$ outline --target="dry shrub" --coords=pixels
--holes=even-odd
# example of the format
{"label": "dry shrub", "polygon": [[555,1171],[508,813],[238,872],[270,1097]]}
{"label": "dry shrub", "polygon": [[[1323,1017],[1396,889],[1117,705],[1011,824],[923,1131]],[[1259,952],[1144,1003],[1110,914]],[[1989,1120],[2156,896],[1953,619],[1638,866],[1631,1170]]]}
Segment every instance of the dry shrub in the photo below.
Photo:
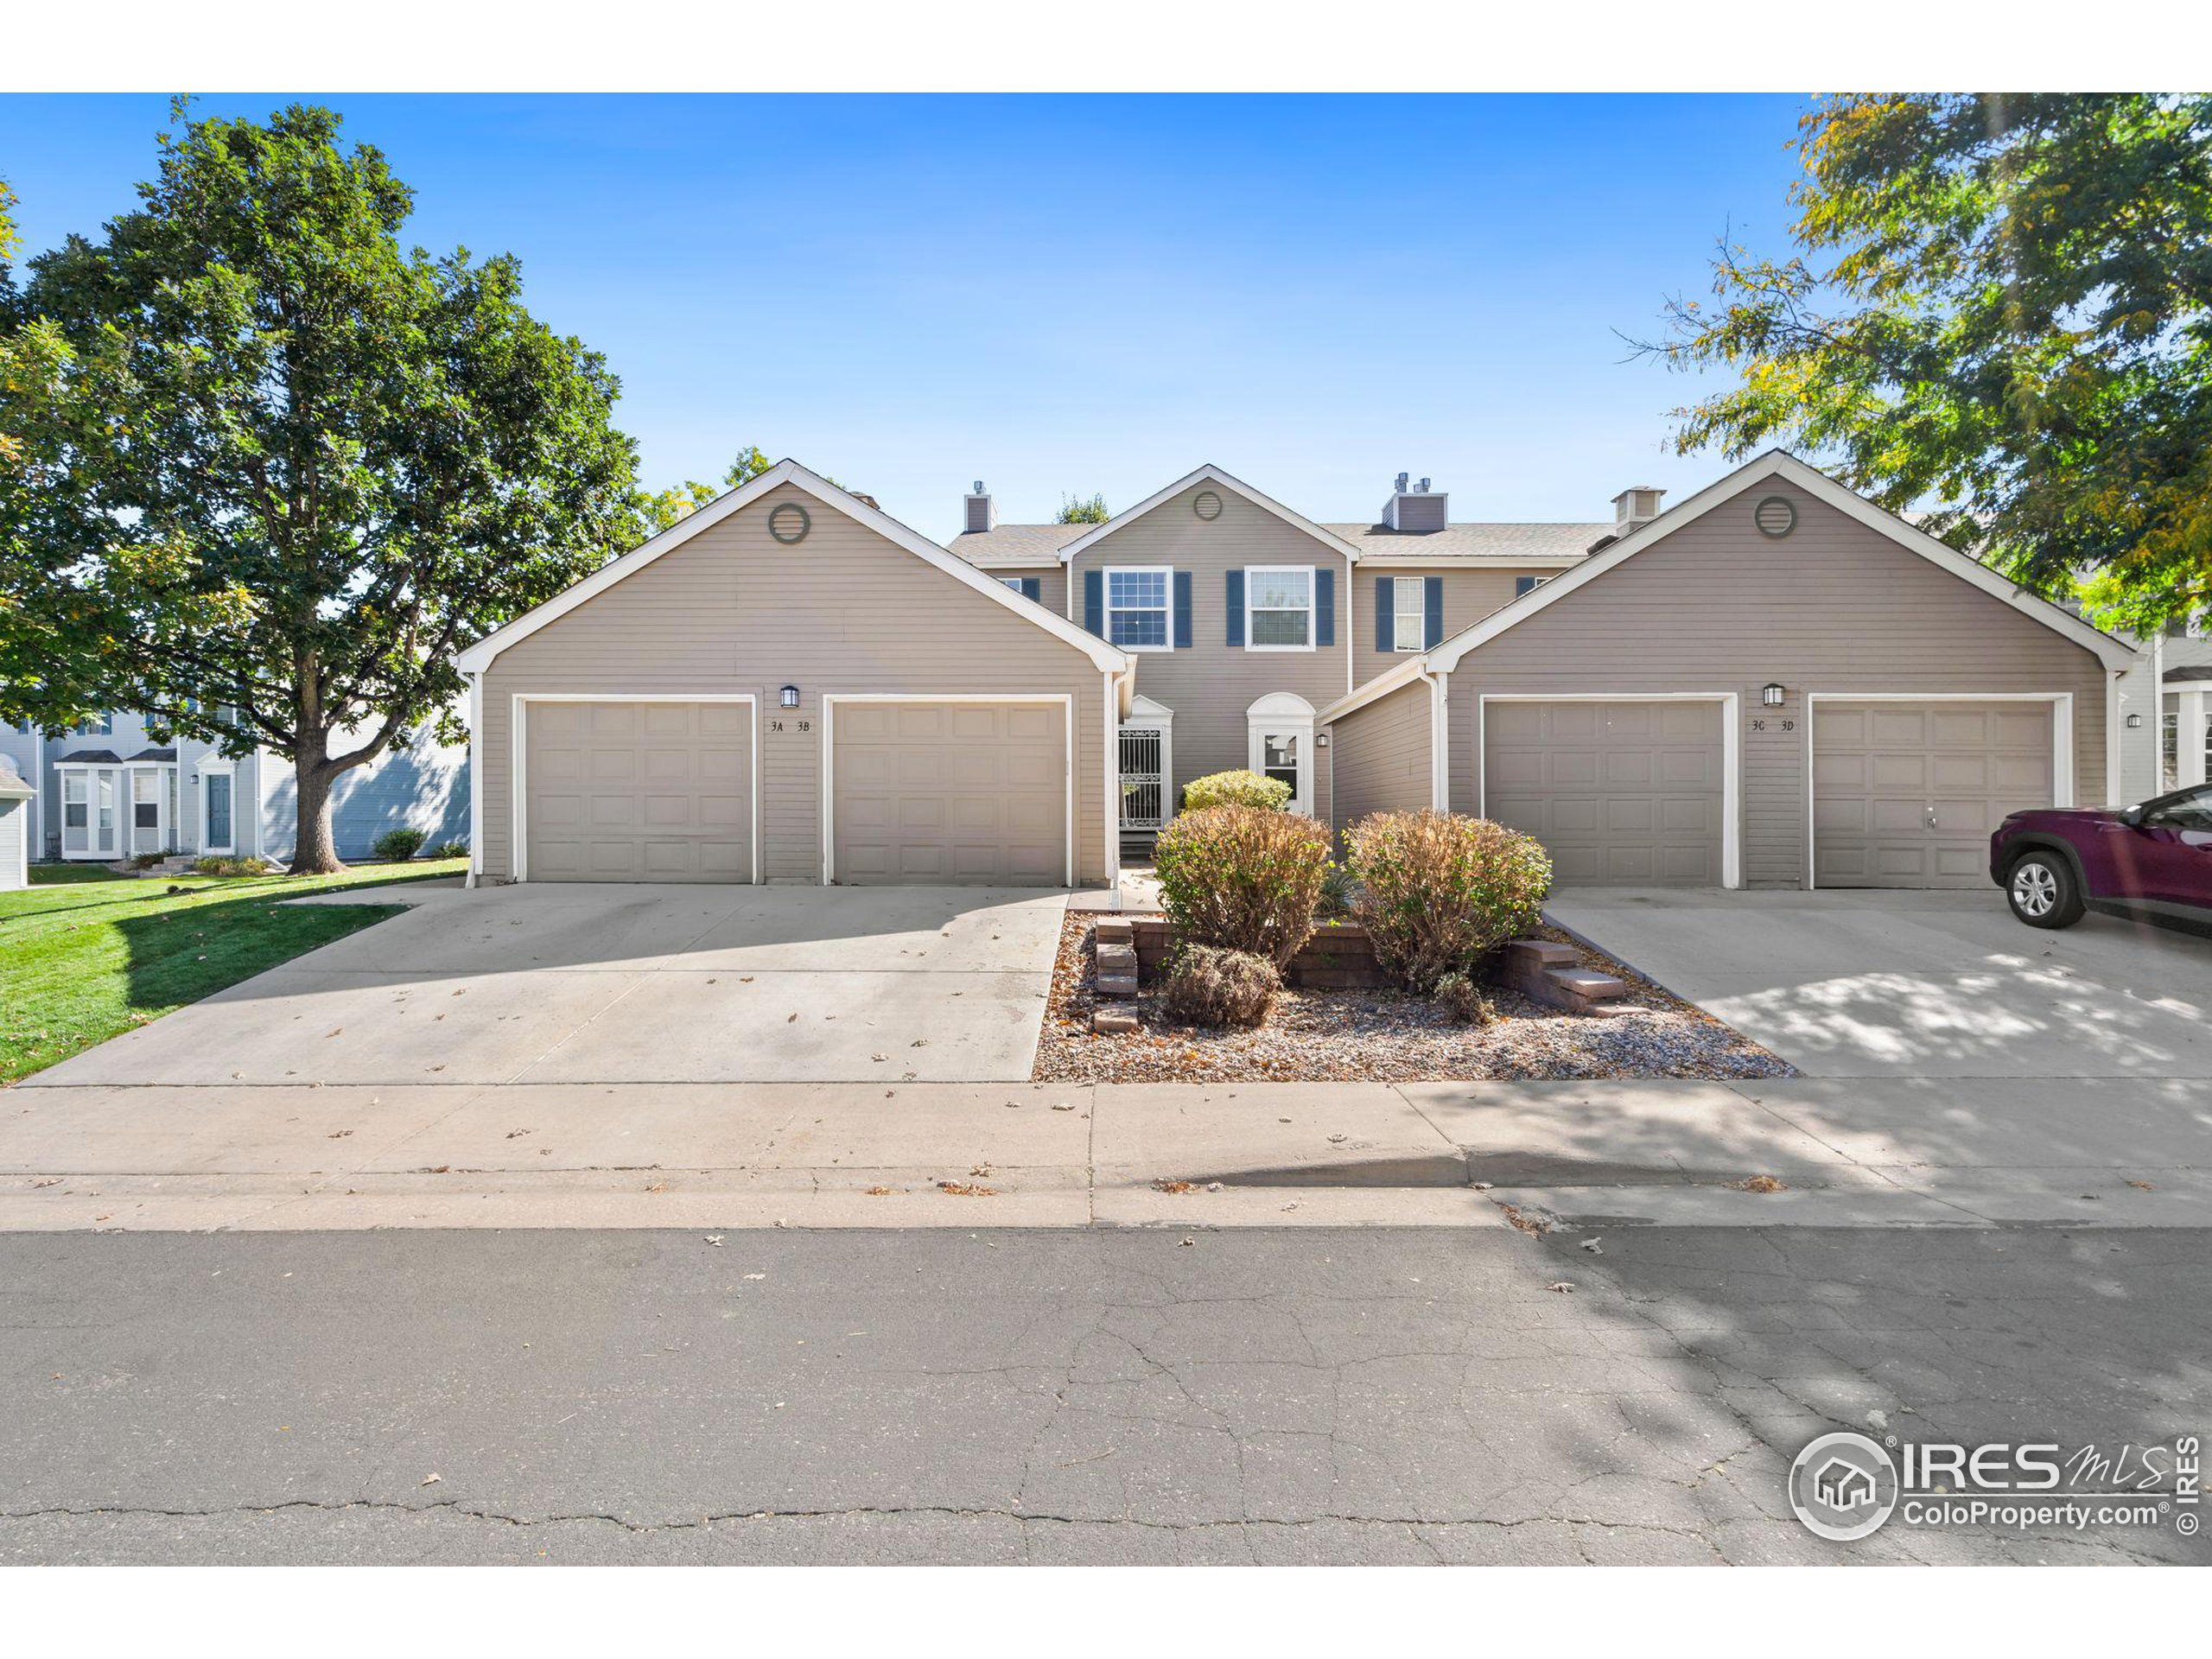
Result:
{"label": "dry shrub", "polygon": [[1262,1024],[1282,982],[1274,962],[1253,953],[1195,944],[1180,945],[1168,973],[1166,1007],[1171,1018],[1181,1023],[1209,1027],[1255,1027]]}
{"label": "dry shrub", "polygon": [[1315,907],[1329,864],[1330,837],[1322,825],[1301,815],[1231,804],[1180,813],[1160,833],[1154,861],[1164,909],[1181,941],[1255,953],[1285,967],[1313,932]]}
{"label": "dry shrub", "polygon": [[1551,880],[1549,857],[1536,840],[1491,821],[1425,810],[1379,813],[1361,820],[1346,832],[1349,865],[1358,884],[1356,914],[1368,930],[1379,963],[1409,988],[1426,992],[1452,969],[1468,973],[1495,947],[1535,925]]}
{"label": "dry shrub", "polygon": [[1485,1027],[1494,1023],[1498,1016],[1496,1008],[1469,974],[1455,970],[1440,977],[1433,995],[1438,1003],[1452,1020],[1463,1024]]}

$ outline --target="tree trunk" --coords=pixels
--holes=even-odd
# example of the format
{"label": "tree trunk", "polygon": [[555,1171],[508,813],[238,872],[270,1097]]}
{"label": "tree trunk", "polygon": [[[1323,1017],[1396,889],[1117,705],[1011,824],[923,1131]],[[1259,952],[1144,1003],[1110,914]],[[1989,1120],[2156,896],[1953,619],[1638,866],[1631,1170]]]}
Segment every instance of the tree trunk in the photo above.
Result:
{"label": "tree trunk", "polygon": [[346,868],[335,855],[333,830],[331,785],[338,772],[328,766],[327,733],[302,736],[295,754],[296,825],[294,855],[288,873],[294,875],[334,874]]}

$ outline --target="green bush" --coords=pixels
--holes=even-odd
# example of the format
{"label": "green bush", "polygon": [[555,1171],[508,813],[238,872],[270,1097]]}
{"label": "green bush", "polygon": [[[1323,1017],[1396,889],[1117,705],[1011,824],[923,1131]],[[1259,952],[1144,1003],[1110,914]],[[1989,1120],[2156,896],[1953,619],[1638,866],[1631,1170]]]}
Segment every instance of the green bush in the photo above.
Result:
{"label": "green bush", "polygon": [[270,873],[274,867],[260,858],[251,856],[212,855],[199,857],[192,866],[194,872],[202,875],[221,877],[259,876]]}
{"label": "green bush", "polygon": [[1179,1023],[1211,1027],[1253,1027],[1262,1024],[1282,980],[1274,962],[1253,953],[1185,943],[1171,963],[1166,983],[1166,1008],[1170,1017]]}
{"label": "green bush", "polygon": [[432,849],[432,856],[440,859],[448,859],[466,857],[469,852],[469,842],[464,839],[453,839],[443,842]]}
{"label": "green bush", "polygon": [[412,859],[428,840],[428,831],[410,827],[400,827],[390,830],[378,836],[372,843],[372,851],[376,859],[391,861],[405,861]]}
{"label": "green bush", "polygon": [[1549,858],[1535,839],[1484,819],[1423,811],[1375,814],[1355,823],[1346,833],[1349,864],[1358,884],[1355,913],[1369,931],[1376,958],[1385,969],[1413,990],[1427,992],[1451,970],[1470,972],[1495,947],[1535,925],[1552,877]]}
{"label": "green bush", "polygon": [[163,862],[169,855],[161,852],[143,852],[132,855],[130,861],[133,869],[144,870]]}
{"label": "green bush", "polygon": [[1182,805],[1184,811],[1195,811],[1224,805],[1246,806],[1280,811],[1287,807],[1294,792],[1290,785],[1248,770],[1226,771],[1193,779],[1184,786]]}
{"label": "green bush", "polygon": [[1434,998],[1450,1017],[1459,1023],[1486,1027],[1497,1019],[1497,1010],[1474,979],[1465,971],[1454,970],[1446,974],[1437,982]]}
{"label": "green bush", "polygon": [[1314,930],[1314,908],[1329,862],[1330,836],[1319,823],[1302,816],[1243,805],[1224,805],[1179,814],[1160,834],[1154,863],[1164,909],[1182,941],[1259,954],[1286,966]]}

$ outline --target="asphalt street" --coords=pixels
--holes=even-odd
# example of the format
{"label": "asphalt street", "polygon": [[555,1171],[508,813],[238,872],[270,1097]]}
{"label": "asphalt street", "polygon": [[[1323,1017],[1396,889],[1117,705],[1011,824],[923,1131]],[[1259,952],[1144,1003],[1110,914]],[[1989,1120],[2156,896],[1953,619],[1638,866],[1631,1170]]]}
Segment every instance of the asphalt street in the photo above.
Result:
{"label": "asphalt street", "polygon": [[2145,1444],[2212,1426],[2212,1233],[2183,1230],[1728,1228],[1529,1237],[1501,1230],[141,1233],[0,1236],[0,1368],[10,1407],[0,1454],[0,1562],[1297,1562],[2143,1561],[2208,1558],[2169,1527],[2061,1535],[1885,1529],[1860,1544],[1827,1544],[1799,1528],[1783,1496],[1787,1462],[1808,1439],[1840,1426],[1936,1439]]}

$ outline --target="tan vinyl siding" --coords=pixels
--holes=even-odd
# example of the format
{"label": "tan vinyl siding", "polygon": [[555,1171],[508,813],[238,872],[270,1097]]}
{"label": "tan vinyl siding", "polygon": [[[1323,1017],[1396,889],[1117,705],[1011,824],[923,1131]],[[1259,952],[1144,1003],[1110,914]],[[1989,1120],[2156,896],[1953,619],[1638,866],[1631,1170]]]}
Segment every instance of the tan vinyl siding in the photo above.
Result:
{"label": "tan vinyl siding", "polygon": [[[1081,651],[793,486],[770,492],[501,653],[485,674],[480,746],[483,876],[493,881],[510,878],[512,822],[511,709],[518,692],[686,695],[751,692],[760,700],[761,874],[765,880],[818,881],[822,867],[822,696],[825,693],[1068,693],[1074,696],[1079,881],[1099,884],[1106,876],[1105,689],[1102,673]],[[797,545],[779,544],[766,531],[769,513],[787,499],[805,506],[811,531]],[[787,682],[801,688],[800,707],[779,708],[778,690]]]}
{"label": "tan vinyl siding", "polygon": [[1357,568],[1358,626],[1353,638],[1355,684],[1361,684],[1404,663],[1414,652],[1377,652],[1375,610],[1376,582],[1379,577],[1440,578],[1443,584],[1443,637],[1447,639],[1478,621],[1515,598],[1516,579],[1521,576],[1547,577],[1558,574],[1558,566],[1533,566],[1523,569],[1486,567],[1470,569],[1404,569],[1380,564],[1370,559]]}
{"label": "tan vinyl siding", "polygon": [[[1796,887],[1805,883],[1807,763],[1804,694],[2072,693],[2076,800],[2099,802],[2105,792],[2106,720],[2103,668],[2091,652],[1816,499],[1767,478],[1471,652],[1451,675],[1451,801],[1456,810],[1475,811],[1480,798],[1481,723],[1476,713],[1482,693],[1737,692],[1742,746],[1742,874],[1746,886]],[[1758,533],[1751,518],[1757,502],[1776,493],[1792,499],[1798,527],[1780,540]],[[1774,680],[1789,688],[1783,707],[1762,708],[1759,688]]]}
{"label": "tan vinyl siding", "polygon": [[1327,728],[1334,771],[1335,826],[1339,831],[1360,818],[1376,811],[1421,810],[1433,804],[1432,750],[1433,687],[1427,680],[1420,680],[1363,706]]}
{"label": "tan vinyl siding", "polygon": [[[1173,710],[1173,786],[1178,790],[1191,779],[1249,765],[1248,708],[1268,692],[1294,692],[1318,710],[1347,693],[1347,602],[1357,581],[1347,556],[1249,502],[1235,491],[1208,482],[1185,491],[1076,555],[1070,567],[1065,600],[1069,617],[1082,625],[1084,572],[1123,566],[1169,566],[1192,577],[1192,648],[1137,653],[1137,690]],[[1334,571],[1336,646],[1309,651],[1252,651],[1226,645],[1226,573],[1232,569],[1294,565]],[[1331,817],[1328,771],[1316,754],[1313,814],[1325,823]],[[1202,489],[1219,496],[1222,512],[1211,521],[1199,519],[1192,505]],[[1357,626],[1368,626],[1363,601],[1351,612]]]}

